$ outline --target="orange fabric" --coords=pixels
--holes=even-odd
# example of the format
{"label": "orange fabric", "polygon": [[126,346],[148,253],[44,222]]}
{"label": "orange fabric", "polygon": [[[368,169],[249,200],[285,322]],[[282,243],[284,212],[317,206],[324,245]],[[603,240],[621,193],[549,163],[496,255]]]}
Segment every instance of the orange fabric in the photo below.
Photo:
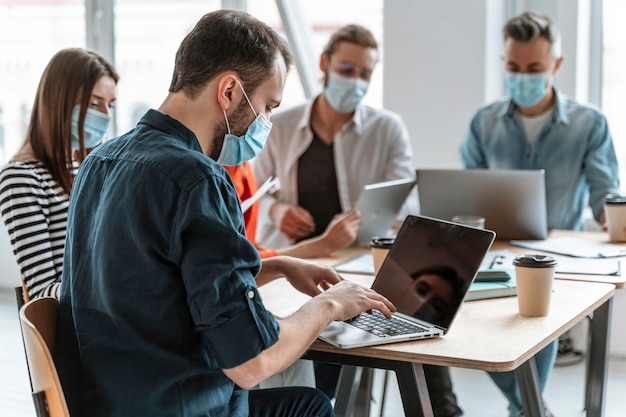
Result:
{"label": "orange fabric", "polygon": [[[237,166],[223,166],[230,175],[233,181],[237,193],[241,202],[249,198],[256,193],[258,187],[249,161]],[[260,254],[261,258],[267,258],[279,255],[276,250],[261,249],[255,239],[258,216],[258,202],[255,202],[244,214],[244,219],[246,231],[246,236],[251,243],[256,247]]]}

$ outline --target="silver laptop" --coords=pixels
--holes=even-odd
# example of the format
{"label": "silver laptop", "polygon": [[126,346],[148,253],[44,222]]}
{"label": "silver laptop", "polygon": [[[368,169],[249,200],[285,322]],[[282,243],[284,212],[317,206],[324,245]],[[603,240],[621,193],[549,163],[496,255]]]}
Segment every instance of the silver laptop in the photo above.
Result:
{"label": "silver laptop", "polygon": [[498,239],[512,240],[546,239],[548,234],[544,174],[542,170],[430,169],[418,169],[416,173],[417,177],[417,189],[419,197],[420,214],[450,221],[454,215],[479,215],[485,218],[485,228],[495,231]]}
{"label": "silver laptop", "polygon": [[409,215],[405,220],[391,249],[373,283],[372,288],[389,299],[398,308],[390,321],[377,311],[372,314],[365,313],[344,322],[332,322],[322,333],[319,338],[333,345],[343,348],[349,348],[428,338],[446,334],[481,264],[495,237],[494,232],[427,217]]}
{"label": "silver laptop", "polygon": [[373,237],[382,237],[386,236],[398,214],[415,182],[413,179],[401,179],[365,185],[363,190],[354,208],[360,211],[361,215],[361,225],[357,234],[356,243],[359,246],[368,246]]}

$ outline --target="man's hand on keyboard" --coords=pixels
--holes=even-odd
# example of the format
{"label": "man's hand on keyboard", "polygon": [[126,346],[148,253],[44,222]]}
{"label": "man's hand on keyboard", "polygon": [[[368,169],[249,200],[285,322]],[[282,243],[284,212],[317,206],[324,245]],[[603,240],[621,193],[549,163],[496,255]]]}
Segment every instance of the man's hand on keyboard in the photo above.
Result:
{"label": "man's hand on keyboard", "polygon": [[356,316],[365,311],[379,310],[387,318],[391,318],[391,313],[396,311],[395,307],[388,299],[371,289],[349,281],[342,281],[316,297],[321,301],[329,302],[329,306],[333,311],[332,318],[336,321],[343,321]]}

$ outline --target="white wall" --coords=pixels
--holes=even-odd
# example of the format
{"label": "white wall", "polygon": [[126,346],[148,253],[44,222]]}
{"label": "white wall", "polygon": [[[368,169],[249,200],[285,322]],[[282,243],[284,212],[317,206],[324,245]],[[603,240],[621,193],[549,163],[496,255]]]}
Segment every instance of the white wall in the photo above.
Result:
{"label": "white wall", "polygon": [[[501,27],[502,19],[487,20],[488,1],[449,0],[444,2],[431,1],[395,0],[385,2],[384,11],[385,20],[383,41],[385,53],[384,90],[383,101],[385,107],[401,114],[406,122],[411,136],[417,167],[459,167],[458,147],[472,113],[485,99],[485,94],[489,87],[486,71],[487,51],[484,46],[487,33],[492,34],[492,27]],[[487,67],[492,71],[494,66]]]}

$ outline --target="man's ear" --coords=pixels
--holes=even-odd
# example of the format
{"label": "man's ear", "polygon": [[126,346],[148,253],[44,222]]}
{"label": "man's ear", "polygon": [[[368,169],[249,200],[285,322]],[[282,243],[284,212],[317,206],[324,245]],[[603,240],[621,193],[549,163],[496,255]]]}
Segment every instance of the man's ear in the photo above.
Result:
{"label": "man's ear", "polygon": [[217,99],[219,104],[222,109],[226,111],[232,106],[234,101],[237,94],[238,78],[234,73],[230,72],[228,73],[224,73],[219,79],[217,90]]}
{"label": "man's ear", "polygon": [[553,72],[553,75],[556,75],[562,64],[564,60],[564,56],[562,56],[557,59],[556,60]]}
{"label": "man's ear", "polygon": [[319,63],[320,67],[320,70],[324,73],[326,73],[327,68],[329,64],[329,62],[328,55],[324,52],[322,52]]}
{"label": "man's ear", "polygon": [[320,64],[320,69],[324,75],[322,79],[323,81],[324,86],[326,86],[327,82],[330,64],[330,59],[329,55],[325,52],[321,53],[319,66]]}

